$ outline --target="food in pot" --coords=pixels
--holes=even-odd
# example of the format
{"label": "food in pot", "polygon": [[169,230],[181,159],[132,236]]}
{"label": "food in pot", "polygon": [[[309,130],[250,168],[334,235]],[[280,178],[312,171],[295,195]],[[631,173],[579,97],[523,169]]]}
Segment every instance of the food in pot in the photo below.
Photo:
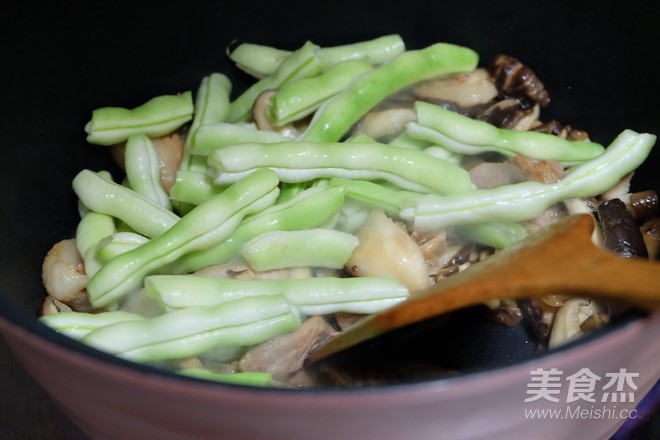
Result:
{"label": "food in pot", "polygon": [[[477,54],[468,48],[442,43],[411,51],[397,34],[350,45],[322,48],[308,41],[294,52],[252,44],[241,44],[228,55],[257,81],[239,94],[225,73],[214,73],[203,78],[197,91],[157,97],[133,109],[108,107],[95,110],[86,128],[90,143],[109,147],[124,173],[120,177],[103,170],[82,170],[73,181],[82,216],[75,235],[56,244],[43,262],[43,279],[47,293],[40,320],[57,331],[115,355],[197,377],[254,385],[307,386],[314,383],[302,369],[309,352],[366,315],[379,312],[481,261],[570,213],[591,212],[602,226],[593,239],[628,258],[658,258],[657,195],[652,191],[631,194],[628,185],[633,172],[646,158],[655,142],[654,135],[625,130],[606,147],[589,139],[587,132],[541,118],[541,110],[550,104],[549,93],[532,70],[511,56],[499,55],[486,67],[480,67]],[[519,325],[525,315],[533,320],[542,345],[559,346],[609,322],[613,313],[606,303],[588,298],[550,296],[540,301],[514,302],[502,291],[502,299],[485,304],[492,318],[504,325]]]}

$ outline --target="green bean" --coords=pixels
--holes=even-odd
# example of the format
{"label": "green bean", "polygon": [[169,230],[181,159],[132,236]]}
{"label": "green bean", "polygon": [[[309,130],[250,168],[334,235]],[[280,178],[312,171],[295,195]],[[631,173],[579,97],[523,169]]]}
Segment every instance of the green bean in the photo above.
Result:
{"label": "green bean", "polygon": [[170,189],[170,198],[174,201],[188,203],[192,205],[198,205],[206,201],[224,191],[225,187],[213,184],[213,179],[205,172],[196,171],[178,170],[176,174],[176,182]]}
{"label": "green bean", "polygon": [[142,133],[152,137],[167,135],[191,120],[193,113],[192,93],[188,91],[177,95],[165,95],[153,98],[140,106],[130,109],[115,107],[106,107],[97,109],[93,111],[91,120],[85,126],[88,142],[101,145],[110,145],[125,141],[132,134]]}
{"label": "green bean", "polygon": [[462,154],[478,154],[488,151],[495,151],[509,157],[521,155],[540,160],[554,160],[569,165],[585,162],[603,153],[604,149],[602,145],[593,142],[583,141],[571,141],[552,135],[539,132],[513,130],[498,128],[486,122],[476,120],[438,106],[420,101],[415,104],[415,108],[417,115],[417,123],[412,122],[408,124],[407,131],[410,136],[436,143],[452,151]]}
{"label": "green bean", "polygon": [[275,279],[237,279],[206,277],[193,275],[154,275],[145,278],[145,288],[148,294],[157,300],[165,310],[213,307],[220,304],[229,303],[248,297],[259,297],[283,294],[304,315],[326,314],[338,312],[365,313],[374,313],[404,300],[409,294],[406,288],[393,277],[360,277],[348,278],[326,277]]}
{"label": "green bean", "polygon": [[566,199],[595,196],[614,186],[619,180],[639,166],[649,154],[655,142],[656,136],[648,134],[639,134],[631,130],[624,130],[603,153],[590,161],[571,168],[558,183],[547,184],[531,181],[501,186],[490,189],[479,189],[460,194],[444,196],[428,195],[421,196],[416,206],[402,210],[401,217],[413,223],[416,229],[436,230],[450,226],[489,222],[517,222],[531,219],[539,215],[550,206]]}
{"label": "green bean", "polygon": [[292,52],[268,46],[250,43],[242,43],[230,51],[228,49],[228,56],[236,65],[240,69],[252,76],[258,79],[262,79],[272,74],[278,67]]}
{"label": "green bean", "polygon": [[204,125],[218,123],[225,121],[229,113],[230,95],[232,88],[231,82],[226,75],[218,73],[213,73],[203,79],[198,89],[195,102],[195,111],[194,116],[187,139],[187,146],[193,153],[196,148],[197,136],[198,129]]}
{"label": "green bean", "polygon": [[125,152],[125,169],[129,187],[139,194],[163,207],[164,209],[171,210],[171,204],[168,196],[160,183],[160,172],[158,156],[153,144],[149,137],[140,133],[131,135],[126,143]]}
{"label": "green bean", "polygon": [[409,191],[395,190],[384,186],[378,183],[362,180],[338,178],[331,178],[329,184],[336,185],[343,185],[346,189],[346,197],[356,201],[371,209],[378,209],[383,210],[390,218],[398,218],[401,209],[413,205],[422,194]]}
{"label": "green bean", "polygon": [[[367,58],[373,66],[382,64],[404,52],[405,45],[400,35],[386,35],[373,39],[339,46],[318,48],[317,55],[326,66],[332,66],[346,60]],[[278,67],[292,52],[258,44],[242,43],[233,50],[229,52],[229,56],[241,70],[259,79],[263,78],[273,73]]]}
{"label": "green bean", "polygon": [[140,246],[148,241],[148,238],[136,233],[124,231],[125,232],[116,232],[99,241],[95,249],[98,259],[104,264],[108,262],[119,255],[134,249]]}
{"label": "green bean", "polygon": [[178,274],[196,271],[212,265],[225,263],[238,256],[242,245],[253,238],[265,232],[279,230],[296,230],[316,227],[326,221],[340,210],[344,201],[344,190],[340,185],[331,187],[313,187],[299,193],[287,201],[270,207],[262,212],[244,220],[230,236],[227,240],[212,247],[187,254],[165,268],[163,272]]}
{"label": "green bean", "polygon": [[277,295],[245,298],[205,308],[189,308],[138,321],[126,321],[100,328],[86,335],[82,341],[96,348],[130,360],[144,362],[171,359],[181,359],[197,355],[219,346],[249,346],[263,342],[281,334],[296,330],[300,324],[300,316],[282,294]]}
{"label": "green bean", "polygon": [[263,170],[236,183],[217,196],[196,207],[168,230],[140,246],[116,257],[103,266],[89,281],[87,290],[91,303],[96,307],[108,306],[139,287],[146,275],[156,269],[174,261],[187,253],[214,246],[229,237],[245,215],[261,211],[274,202],[278,192],[277,187],[278,181],[275,174],[267,170]]}
{"label": "green bean", "polygon": [[331,66],[347,60],[366,58],[370,61],[372,65],[379,65],[384,63],[399,55],[405,51],[405,45],[400,35],[394,34],[379,37],[374,39],[343,45],[331,47],[323,47],[319,49],[319,57],[326,65]]}
{"label": "green bean", "polygon": [[390,145],[403,148],[408,148],[415,149],[421,151],[425,150],[432,145],[431,142],[426,141],[418,139],[411,137],[405,130],[404,131],[387,143]]}
{"label": "green bean", "polygon": [[421,192],[431,192],[443,194],[463,192],[472,186],[468,172],[458,166],[415,150],[395,147],[373,142],[363,143],[282,142],[274,144],[258,144],[248,143],[224,147],[216,150],[209,157],[209,166],[214,173],[216,185],[229,183],[260,168],[269,168],[275,171],[283,182],[294,183],[325,177],[341,177],[371,180],[378,179],[385,179],[405,189]]}
{"label": "green bean", "polygon": [[116,323],[126,321],[140,321],[146,319],[140,315],[123,311],[115,311],[95,313],[73,312],[63,312],[46,315],[39,318],[39,321],[58,332],[75,339],[79,340],[94,330]]}
{"label": "green bean", "polygon": [[248,264],[253,270],[262,271],[306,266],[339,269],[343,268],[359,241],[354,235],[331,229],[314,228],[305,230],[285,231],[272,231],[261,234],[244,244],[241,249],[241,254]]}
{"label": "green bean", "polygon": [[179,217],[175,214],[152,201],[123,186],[106,179],[89,170],[83,170],[73,179],[73,187],[74,191],[85,206],[93,211],[115,217],[123,221],[136,231],[150,238],[158,236],[169,229],[179,221]]}
{"label": "green bean", "polygon": [[218,123],[204,125],[197,130],[196,142],[191,151],[198,155],[207,156],[216,149],[225,146],[243,143],[273,143],[286,141],[290,139],[279,133],[271,131],[259,130],[252,126],[241,125],[225,123]]}
{"label": "green bean", "polygon": [[245,121],[249,119],[254,100],[263,92],[270,89],[277,89],[288,83],[298,79],[313,76],[320,72],[323,67],[323,63],[318,58],[316,54],[318,47],[310,42],[307,42],[299,49],[287,57],[283,61],[273,73],[254,84],[250,87],[235,100],[230,104],[229,113],[227,118],[228,122],[236,122]]}
{"label": "green bean", "polygon": [[526,238],[527,232],[523,226],[515,222],[491,222],[487,223],[460,225],[456,226],[458,234],[466,240],[499,249],[506,248]]}
{"label": "green bean", "polygon": [[301,119],[313,113],[326,101],[339,93],[358,77],[373,69],[368,59],[352,59],[340,62],[319,75],[314,77],[301,79],[283,86],[271,97],[270,115],[274,125],[279,126]]}
{"label": "green bean", "polygon": [[177,374],[195,378],[230,384],[257,387],[263,387],[271,385],[273,381],[272,373],[262,372],[246,372],[224,373],[219,373],[201,368],[185,368],[177,371]]}
{"label": "green bean", "polygon": [[389,62],[363,75],[342,92],[325,103],[315,114],[309,126],[302,136],[302,141],[331,142],[340,140],[355,123],[372,108],[388,96],[414,83],[442,74],[474,70],[478,61],[478,55],[470,49],[443,43],[439,43],[420,50],[404,52]]}
{"label": "green bean", "polygon": [[114,220],[111,216],[90,211],[88,211],[83,216],[77,226],[76,233],[76,244],[78,251],[83,258],[85,273],[90,277],[94,275],[102,265],[102,261],[98,257],[96,253],[96,248],[98,243],[107,237],[113,234],[116,230]]}

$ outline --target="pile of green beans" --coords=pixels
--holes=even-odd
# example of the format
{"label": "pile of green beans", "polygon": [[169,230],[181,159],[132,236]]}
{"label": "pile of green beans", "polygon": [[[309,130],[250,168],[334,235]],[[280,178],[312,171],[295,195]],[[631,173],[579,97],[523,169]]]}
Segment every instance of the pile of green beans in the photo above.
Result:
{"label": "pile of green beans", "polygon": [[[177,361],[220,349],[235,355],[254,345],[297,329],[306,316],[342,312],[368,314],[378,312],[405,300],[410,293],[396,278],[384,276],[354,278],[319,276],[306,279],[226,279],[194,274],[201,269],[237,262],[256,272],[304,267],[341,271],[360,242],[355,233],[372,210],[379,210],[414,231],[446,231],[460,238],[496,248],[506,248],[528,235],[522,224],[564,199],[600,195],[646,160],[656,136],[625,130],[606,148],[597,143],[568,141],[548,134],[500,129],[424,101],[414,104],[415,119],[391,141],[360,136],[350,138],[351,128],[375,106],[393,94],[419,82],[442,75],[473,71],[479,65],[478,55],[471,49],[441,42],[418,50],[408,50],[399,35],[386,35],[375,39],[336,47],[321,47],[309,41],[293,51],[249,43],[239,44],[228,53],[236,66],[255,78],[254,84],[238,94],[227,75],[214,72],[202,79],[194,99],[191,91],[157,97],[133,109],[110,107],[96,109],[85,128],[88,142],[99,145],[125,144],[125,180],[117,184],[106,171],[83,170],[73,179],[73,189],[79,199],[81,216],[75,239],[89,279],[86,290],[94,313],[64,312],[42,317],[42,323],[94,347],[139,362]],[[475,189],[467,170],[460,165],[463,157],[487,152],[557,161],[570,168],[557,184],[525,182],[488,189]],[[153,139],[187,128],[183,153],[174,184],[167,193],[160,182],[161,170]],[[179,369],[181,374],[255,386],[269,385],[272,379],[268,373],[219,374],[202,368]],[[130,299],[142,295],[160,308],[155,317],[124,310]],[[264,114],[273,130],[258,129],[252,112],[256,100],[268,92]],[[291,132],[284,130],[306,120],[306,129]]]}

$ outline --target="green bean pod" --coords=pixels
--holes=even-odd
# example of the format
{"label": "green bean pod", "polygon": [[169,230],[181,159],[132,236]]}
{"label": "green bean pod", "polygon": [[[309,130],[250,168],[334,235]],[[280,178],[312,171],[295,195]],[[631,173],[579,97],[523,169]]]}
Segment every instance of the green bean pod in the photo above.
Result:
{"label": "green bean pod", "polygon": [[264,372],[246,372],[224,373],[219,373],[201,368],[187,368],[176,371],[176,373],[185,376],[217,382],[256,387],[265,387],[271,385],[273,381],[272,373]]}
{"label": "green bean pod", "polygon": [[344,61],[365,58],[369,60],[372,65],[379,65],[387,62],[401,54],[405,51],[405,43],[399,34],[391,34],[375,38],[375,39],[330,47],[323,47],[319,49],[318,57],[328,66],[332,66]]}
{"label": "green bean pod", "polygon": [[416,102],[415,107],[417,115],[417,123],[413,122],[409,123],[406,129],[409,135],[416,138],[436,143],[450,150],[460,154],[479,154],[489,151],[494,151],[509,157],[517,155],[522,155],[539,160],[554,160],[568,165],[572,165],[590,160],[603,153],[604,147],[597,143],[585,141],[570,141],[553,135],[531,131],[521,131],[498,128],[486,122],[473,119],[446,109],[440,106],[422,102]]}
{"label": "green bean pod", "polygon": [[168,196],[160,183],[160,173],[159,160],[155,149],[152,142],[148,136],[140,133],[131,135],[126,143],[124,164],[129,187],[139,194],[163,207],[164,209],[171,210],[171,204]]}
{"label": "green bean pod", "polygon": [[83,216],[77,226],[76,233],[76,246],[83,259],[85,272],[90,278],[101,267],[102,261],[98,257],[96,253],[96,247],[98,243],[115,232],[115,228],[114,219],[110,216],[91,211],[87,211]]}
{"label": "green bean pod", "polygon": [[228,56],[236,65],[240,69],[252,76],[258,79],[262,79],[270,75],[275,72],[284,59],[291,55],[291,51],[284,50],[268,46],[250,43],[241,43],[232,50],[228,50]]}
{"label": "green bean pod", "polygon": [[301,119],[313,113],[326,101],[339,93],[358,77],[372,70],[372,66],[369,59],[351,59],[340,62],[319,75],[314,77],[301,79],[281,87],[271,98],[270,115],[274,125],[279,126]]}
{"label": "green bean pod", "polygon": [[490,189],[478,189],[461,194],[443,196],[425,195],[419,198],[416,206],[403,209],[400,216],[413,224],[416,229],[436,230],[451,226],[493,222],[517,222],[532,219],[554,204],[572,198],[596,196],[611,188],[622,178],[637,168],[646,159],[656,141],[656,136],[649,134],[639,134],[631,130],[624,130],[603,153],[590,161],[571,168],[559,182],[550,184],[530,181],[502,186]]}
{"label": "green bean pod", "polygon": [[248,297],[259,297],[283,294],[303,315],[320,315],[338,312],[363,313],[375,313],[402,301],[410,295],[407,289],[393,277],[358,277],[348,278],[326,277],[275,279],[237,279],[206,277],[191,275],[155,275],[145,278],[145,286],[147,293],[158,301],[165,310],[213,307],[220,304],[229,303]]}
{"label": "green bean pod", "polygon": [[197,130],[196,141],[190,151],[196,155],[207,156],[216,149],[225,146],[243,143],[273,143],[287,141],[291,139],[283,135],[273,131],[259,130],[252,126],[224,123],[216,123],[202,126]]}
{"label": "green bean pod", "polygon": [[325,103],[315,114],[308,128],[301,136],[302,140],[316,142],[332,142],[340,140],[356,122],[372,108],[388,96],[414,83],[443,74],[473,70],[478,64],[478,55],[470,49],[449,44],[439,43],[424,49],[404,52],[389,62],[360,77],[342,92]]}
{"label": "green bean pod", "polygon": [[126,321],[140,321],[146,319],[140,315],[123,311],[115,311],[95,313],[73,312],[63,312],[46,315],[39,318],[39,321],[56,331],[69,337],[79,340],[94,330],[113,324]]}
{"label": "green bean pod", "polygon": [[324,177],[339,177],[371,180],[384,179],[410,191],[429,192],[443,194],[464,192],[472,187],[468,172],[461,167],[412,149],[400,148],[374,142],[358,143],[283,142],[274,144],[256,144],[250,143],[228,146],[215,150],[209,157],[208,164],[214,174],[216,184],[225,184],[241,178],[259,168],[269,168],[275,171],[283,182],[291,183],[302,182]]}
{"label": "green bean pod", "polygon": [[347,198],[354,200],[371,209],[377,209],[382,210],[391,218],[398,218],[401,210],[406,207],[414,205],[416,201],[422,194],[416,192],[399,190],[388,188],[376,182],[355,179],[331,178],[329,184],[338,185],[344,185]]}
{"label": "green bean pod", "polygon": [[331,229],[314,228],[305,230],[283,231],[272,231],[261,234],[244,244],[241,248],[241,255],[253,270],[262,271],[298,267],[319,267],[337,269],[342,269],[356,247],[360,243],[357,237],[351,234]]}
{"label": "green bean pod", "polygon": [[238,182],[217,196],[196,207],[168,230],[140,246],[116,257],[103,266],[89,281],[87,289],[91,303],[96,307],[103,307],[112,304],[127,294],[140,287],[145,276],[156,269],[174,261],[187,253],[214,246],[229,237],[245,215],[259,212],[274,203],[278,193],[278,181],[275,174],[267,170],[262,171]]}
{"label": "green bean pod", "polygon": [[328,220],[340,210],[344,201],[344,189],[340,185],[330,187],[315,187],[304,190],[285,202],[279,203],[266,209],[262,212],[244,220],[231,235],[228,239],[210,248],[189,253],[166,267],[162,272],[177,274],[193,272],[212,265],[225,263],[240,255],[240,249],[243,244],[257,236],[266,232],[280,230],[298,230],[316,227]]}
{"label": "green bean pod", "polygon": [[170,199],[177,202],[192,204],[196,206],[206,201],[224,191],[225,187],[213,184],[213,180],[206,172],[182,170],[178,170],[176,174],[176,179],[175,183],[170,189]]}
{"label": "green bean pod", "polygon": [[249,120],[252,107],[255,100],[261,93],[267,90],[279,88],[286,84],[298,79],[313,76],[319,73],[324,66],[322,62],[318,59],[316,52],[319,47],[308,41],[299,49],[287,57],[282,62],[274,72],[251,86],[230,104],[229,113],[227,118],[228,122],[239,122]]}
{"label": "green bean pod", "polygon": [[82,341],[96,348],[130,360],[142,362],[171,359],[181,359],[199,355],[218,346],[249,346],[263,342],[281,334],[296,330],[300,325],[300,315],[282,294],[269,296],[250,297],[205,308],[189,308],[138,321],[126,321],[103,327],[87,334]]}
{"label": "green bean pod", "polygon": [[466,240],[499,249],[507,248],[524,239],[528,235],[526,229],[518,223],[514,222],[491,222],[489,223],[471,224],[454,226],[456,230],[461,237]]}
{"label": "green bean pod", "polygon": [[124,222],[137,232],[150,238],[158,236],[169,229],[179,221],[179,216],[130,189],[106,179],[89,170],[82,170],[73,180],[73,187],[74,191],[81,201],[88,209],[117,218]]}
{"label": "green bean pod", "polygon": [[120,232],[116,232],[99,241],[95,249],[96,254],[99,260],[104,264],[115,258],[117,256],[134,249],[142,245],[148,241],[148,238],[133,232],[124,231]]}
{"label": "green bean pod", "polygon": [[97,109],[92,112],[92,117],[85,127],[88,142],[101,145],[111,145],[125,141],[133,134],[142,133],[150,137],[157,137],[169,134],[193,118],[193,106],[192,95],[189,91],[176,95],[165,95],[153,98],[140,106],[130,109],[115,107],[106,107]]}

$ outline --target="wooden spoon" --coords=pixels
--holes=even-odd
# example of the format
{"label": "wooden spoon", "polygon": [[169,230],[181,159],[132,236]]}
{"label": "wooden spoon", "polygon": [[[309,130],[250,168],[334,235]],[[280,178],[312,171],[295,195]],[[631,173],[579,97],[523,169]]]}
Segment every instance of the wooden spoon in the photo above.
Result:
{"label": "wooden spoon", "polygon": [[466,307],[480,304],[492,299],[509,298],[513,299],[539,297],[552,294],[578,295],[598,298],[622,300],[648,308],[660,308],[660,264],[644,259],[623,258],[607,250],[595,246],[591,240],[595,225],[592,215],[583,214],[569,217],[537,233],[515,246],[494,255],[468,269],[441,281],[428,289],[412,295],[401,303],[389,309],[365,318],[316,349],[308,358],[308,363],[313,363],[357,344],[385,333],[438,315]]}

